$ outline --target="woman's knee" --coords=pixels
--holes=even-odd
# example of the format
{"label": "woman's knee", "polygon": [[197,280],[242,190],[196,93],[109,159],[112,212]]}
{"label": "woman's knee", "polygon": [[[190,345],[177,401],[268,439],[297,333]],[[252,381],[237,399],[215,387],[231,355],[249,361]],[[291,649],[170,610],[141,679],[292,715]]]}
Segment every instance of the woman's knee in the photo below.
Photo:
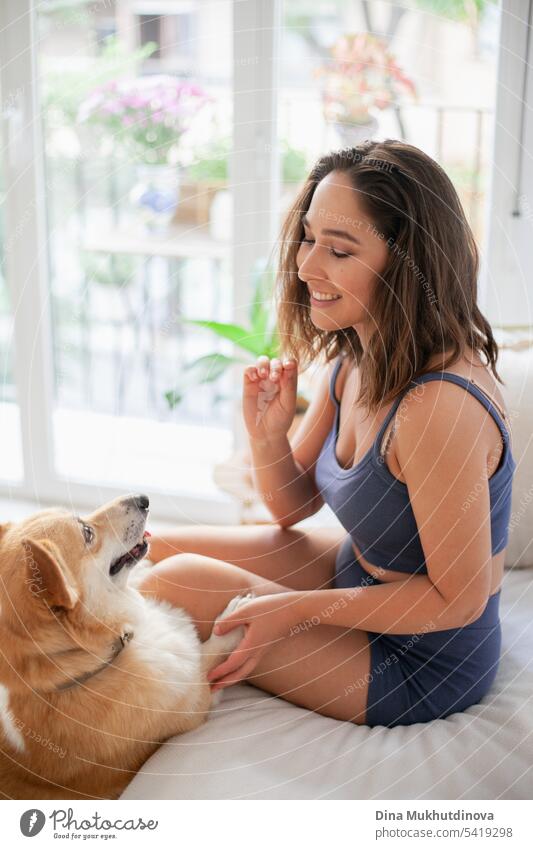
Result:
{"label": "woman's knee", "polygon": [[166,586],[169,590],[188,591],[218,592],[223,588],[239,591],[240,589],[250,591],[253,577],[243,570],[224,562],[193,553],[181,553],[166,558],[162,561],[154,565],[140,586],[152,585],[162,591]]}
{"label": "woman's knee", "polygon": [[157,563],[166,558],[186,553],[189,549],[193,547],[195,528],[197,534],[198,530],[196,526],[191,527],[186,526],[179,526],[173,530],[171,534],[151,534],[149,551],[147,556],[153,563]]}
{"label": "woman's knee", "polygon": [[208,615],[217,616],[236,594],[251,592],[254,587],[254,576],[241,569],[217,560],[192,553],[183,553],[167,558],[154,566],[140,584],[138,589],[141,593],[169,601],[176,606],[181,606],[189,609],[202,607]]}

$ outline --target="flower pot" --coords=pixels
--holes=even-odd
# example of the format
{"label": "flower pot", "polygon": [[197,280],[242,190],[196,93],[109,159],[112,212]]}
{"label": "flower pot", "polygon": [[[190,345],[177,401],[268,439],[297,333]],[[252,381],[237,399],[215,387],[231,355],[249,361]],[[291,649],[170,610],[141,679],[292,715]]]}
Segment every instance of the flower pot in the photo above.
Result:
{"label": "flower pot", "polygon": [[165,232],[176,211],[180,195],[180,173],[178,168],[162,164],[140,165],[136,168],[138,181],[129,194],[129,199],[136,212],[137,216],[147,231],[152,232]]}
{"label": "flower pot", "polygon": [[197,181],[184,178],[180,186],[180,193],[179,202],[172,221],[178,224],[191,224],[204,227],[209,224],[210,209],[213,198],[218,190],[226,187],[226,182],[217,182]]}
{"label": "flower pot", "polygon": [[368,121],[363,124],[353,123],[333,122],[333,126],[340,138],[344,146],[351,147],[356,147],[364,141],[372,139],[378,130],[378,121],[375,116],[369,115]]}

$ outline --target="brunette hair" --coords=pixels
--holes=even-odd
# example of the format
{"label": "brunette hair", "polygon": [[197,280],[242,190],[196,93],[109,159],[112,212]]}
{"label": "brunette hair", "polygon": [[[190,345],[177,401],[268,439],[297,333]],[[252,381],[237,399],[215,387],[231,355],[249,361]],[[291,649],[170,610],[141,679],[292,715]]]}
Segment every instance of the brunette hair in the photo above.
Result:
{"label": "brunette hair", "polygon": [[[356,147],[335,151],[321,157],[315,164],[286,216],[280,232],[279,261],[275,293],[278,331],[283,355],[295,357],[303,371],[320,355],[328,362],[344,352],[350,354],[360,368],[360,392],[357,400],[371,409],[393,399],[408,386],[411,380],[427,371],[430,356],[451,348],[450,356],[440,368],[446,368],[470,348],[484,355],[497,380],[503,383],[496,369],[498,348],[489,323],[476,304],[479,257],[475,239],[454,186],[442,167],[420,149],[396,139],[381,141],[366,141]],[[389,247],[389,257],[381,276],[381,284],[374,287],[369,310],[379,332],[373,332],[365,351],[353,326],[328,332],[316,327],[311,320],[308,289],[299,278],[296,257],[304,232],[302,216],[308,211],[317,184],[332,171],[347,172],[361,205]]]}

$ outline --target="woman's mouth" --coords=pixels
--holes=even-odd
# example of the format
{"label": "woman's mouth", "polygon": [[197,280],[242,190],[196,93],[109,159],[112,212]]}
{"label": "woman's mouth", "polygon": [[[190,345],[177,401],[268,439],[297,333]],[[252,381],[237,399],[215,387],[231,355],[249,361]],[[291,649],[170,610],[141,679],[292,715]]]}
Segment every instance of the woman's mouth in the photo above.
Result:
{"label": "woman's mouth", "polygon": [[318,306],[322,307],[326,306],[330,306],[342,298],[342,296],[338,295],[317,292],[309,291],[311,306]]}

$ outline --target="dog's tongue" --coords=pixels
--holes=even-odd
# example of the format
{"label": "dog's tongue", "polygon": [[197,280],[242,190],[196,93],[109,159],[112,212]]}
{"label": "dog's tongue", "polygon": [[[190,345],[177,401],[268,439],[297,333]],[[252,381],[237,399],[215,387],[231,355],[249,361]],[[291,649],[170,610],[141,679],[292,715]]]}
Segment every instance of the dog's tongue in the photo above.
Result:
{"label": "dog's tongue", "polygon": [[145,530],[143,534],[143,540],[146,537],[151,537],[151,533],[146,530]]}

